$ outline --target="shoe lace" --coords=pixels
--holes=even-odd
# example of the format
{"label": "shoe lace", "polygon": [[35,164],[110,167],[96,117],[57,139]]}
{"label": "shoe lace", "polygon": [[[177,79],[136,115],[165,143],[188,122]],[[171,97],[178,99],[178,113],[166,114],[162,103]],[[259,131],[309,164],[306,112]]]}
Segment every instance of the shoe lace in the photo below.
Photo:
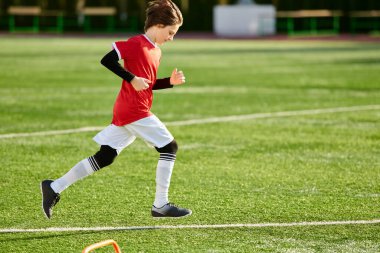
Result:
{"label": "shoe lace", "polygon": [[178,209],[179,206],[171,202],[169,202],[168,205],[172,207],[177,207]]}
{"label": "shoe lace", "polygon": [[60,195],[58,193],[54,201],[53,202],[53,206],[54,206],[58,203],[60,199]]}

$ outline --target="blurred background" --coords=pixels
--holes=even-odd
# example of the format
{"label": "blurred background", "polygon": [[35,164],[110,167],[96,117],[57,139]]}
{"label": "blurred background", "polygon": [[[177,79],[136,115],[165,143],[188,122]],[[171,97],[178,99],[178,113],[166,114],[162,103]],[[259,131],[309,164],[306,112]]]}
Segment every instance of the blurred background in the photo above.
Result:
{"label": "blurred background", "polygon": [[[378,33],[380,20],[380,1],[376,0],[259,0],[252,1],[223,0],[173,0],[181,9],[186,20],[180,32],[210,32],[215,31],[215,6],[233,6],[239,4],[248,4],[253,3],[257,6],[272,6],[275,11],[273,24],[276,34],[290,34],[300,32],[307,32],[318,33],[322,31],[329,31],[335,33]],[[60,33],[85,32],[89,33],[100,32],[133,32],[142,31],[144,25],[145,13],[144,13],[148,0],[0,0],[0,32],[55,32]]]}

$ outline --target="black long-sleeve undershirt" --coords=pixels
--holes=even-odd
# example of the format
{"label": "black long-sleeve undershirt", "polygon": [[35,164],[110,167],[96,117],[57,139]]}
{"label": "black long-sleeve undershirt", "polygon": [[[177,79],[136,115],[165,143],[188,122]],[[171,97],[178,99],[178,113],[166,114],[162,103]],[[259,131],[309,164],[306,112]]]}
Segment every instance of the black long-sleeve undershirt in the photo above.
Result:
{"label": "black long-sleeve undershirt", "polygon": [[112,50],[104,56],[101,60],[101,64],[120,77],[130,83],[135,76],[130,72],[124,69],[119,63],[119,58],[117,53],[116,50]]}
{"label": "black long-sleeve undershirt", "polygon": [[[122,67],[119,63],[119,58],[117,52],[113,48],[113,50],[106,54],[101,60],[101,64],[114,73],[118,76],[130,83],[133,79],[136,76],[130,72]],[[161,79],[157,79],[156,82],[153,87],[153,90],[164,89],[173,87],[174,86],[170,84],[170,78],[165,78]]]}

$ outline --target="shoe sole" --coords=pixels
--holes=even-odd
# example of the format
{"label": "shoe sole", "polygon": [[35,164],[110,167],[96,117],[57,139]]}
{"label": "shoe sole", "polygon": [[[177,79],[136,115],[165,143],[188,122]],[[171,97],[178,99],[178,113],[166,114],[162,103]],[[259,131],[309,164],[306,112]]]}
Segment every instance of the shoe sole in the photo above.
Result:
{"label": "shoe sole", "polygon": [[44,205],[43,204],[44,198],[42,186],[42,181],[40,184],[40,189],[42,197],[42,201],[41,205],[42,211],[44,215],[46,218],[46,219],[50,220],[50,219],[46,213],[44,209]]}
{"label": "shoe sole", "polygon": [[176,217],[170,216],[164,216],[163,214],[155,212],[156,214],[161,215],[163,216],[153,216],[153,215],[152,213],[152,218],[155,219],[161,219],[165,218],[172,219],[178,219],[187,217],[191,215],[192,215],[192,210],[190,213],[185,215]]}

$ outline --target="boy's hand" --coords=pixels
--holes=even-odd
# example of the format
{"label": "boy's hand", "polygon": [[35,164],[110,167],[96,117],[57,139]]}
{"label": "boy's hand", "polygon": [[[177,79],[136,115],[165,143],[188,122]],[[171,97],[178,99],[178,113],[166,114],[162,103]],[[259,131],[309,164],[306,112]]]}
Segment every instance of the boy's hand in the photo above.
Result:
{"label": "boy's hand", "polygon": [[185,83],[185,77],[182,71],[178,71],[177,68],[175,68],[172,73],[170,79],[170,84],[175,85],[179,85]]}
{"label": "boy's hand", "polygon": [[146,89],[149,88],[149,83],[151,83],[151,81],[147,79],[135,76],[132,80],[131,83],[133,87],[136,91],[141,91]]}

